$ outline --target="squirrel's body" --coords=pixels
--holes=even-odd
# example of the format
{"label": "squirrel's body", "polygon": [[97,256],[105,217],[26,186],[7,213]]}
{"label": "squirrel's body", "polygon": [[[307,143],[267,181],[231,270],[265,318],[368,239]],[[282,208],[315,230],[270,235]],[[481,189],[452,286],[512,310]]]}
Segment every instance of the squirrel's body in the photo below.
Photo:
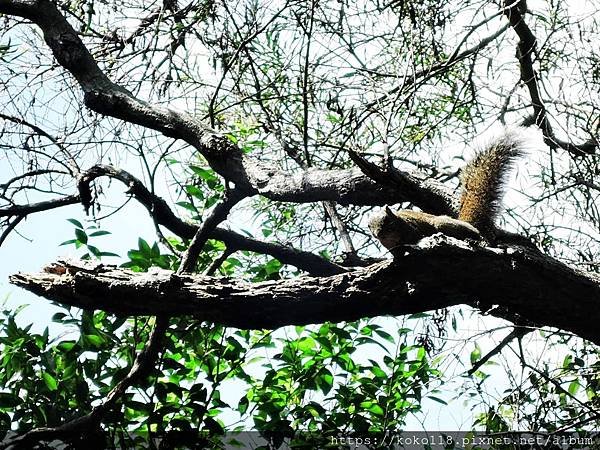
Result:
{"label": "squirrel's body", "polygon": [[482,239],[479,231],[469,223],[446,216],[438,216],[417,211],[407,210],[392,211],[389,207],[386,207],[370,219],[369,226],[373,234],[386,248],[391,249],[403,245],[415,244],[424,237],[440,233],[463,240],[468,238],[473,239]]}
{"label": "squirrel's body", "polygon": [[495,227],[495,220],[500,211],[505,179],[515,159],[523,153],[521,138],[515,133],[507,133],[482,151],[463,169],[460,177],[462,189],[458,219],[409,210],[391,211],[387,206],[370,219],[369,226],[374,235],[389,250],[399,246],[414,244],[424,237],[439,233],[460,239],[493,239]]}

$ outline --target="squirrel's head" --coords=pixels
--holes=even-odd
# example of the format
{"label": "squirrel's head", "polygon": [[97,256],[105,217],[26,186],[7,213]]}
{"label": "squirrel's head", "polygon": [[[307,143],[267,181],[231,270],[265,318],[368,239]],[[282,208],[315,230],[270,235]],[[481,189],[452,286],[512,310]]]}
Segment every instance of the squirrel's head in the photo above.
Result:
{"label": "squirrel's head", "polygon": [[382,230],[388,229],[389,224],[391,224],[398,220],[394,212],[386,204],[382,209],[373,214],[370,218],[368,224],[369,228],[375,237],[378,238]]}
{"label": "squirrel's head", "polygon": [[369,220],[368,226],[375,238],[379,240],[383,246],[390,250],[396,247],[401,243],[406,243],[415,239],[415,229],[410,223],[400,217],[386,205],[380,210],[371,216]]}
{"label": "squirrel's head", "polygon": [[393,211],[387,205],[374,214],[369,221],[369,227],[375,238],[379,240],[389,251],[403,246],[415,244],[422,238],[435,232],[435,227],[432,223],[432,216],[428,214],[415,211],[403,210]]}

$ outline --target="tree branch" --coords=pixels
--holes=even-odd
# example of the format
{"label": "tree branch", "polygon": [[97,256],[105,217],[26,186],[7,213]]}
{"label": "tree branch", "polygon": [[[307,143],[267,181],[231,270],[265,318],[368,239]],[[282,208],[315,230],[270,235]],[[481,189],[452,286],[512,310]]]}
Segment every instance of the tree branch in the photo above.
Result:
{"label": "tree branch", "polygon": [[7,223],[6,227],[0,236],[0,248],[8,236],[23,219],[25,216],[21,215],[17,215],[11,222],[10,219],[6,219],[6,223]]}
{"label": "tree branch", "polygon": [[21,125],[28,127],[41,136],[45,137],[59,148],[60,152],[65,156],[69,163],[68,165],[61,162],[58,162],[61,164],[68,170],[71,175],[79,174],[80,170],[76,160],[61,142],[41,128],[21,118],[14,117],[6,114],[0,113],[0,118]]}
{"label": "tree branch", "polygon": [[207,127],[192,115],[149,103],[137,98],[125,88],[112,82],[98,66],[96,62],[75,31],[60,12],[54,3],[48,0],[0,0],[0,13],[23,17],[30,20],[42,29],[44,38],[59,64],[74,76],[84,93],[84,104],[96,112],[156,130],[171,138],[181,139],[194,147],[203,155],[214,170],[248,195],[260,194],[272,200],[298,202],[334,201],[342,205],[376,205],[391,204],[405,200],[400,193],[389,187],[378,185],[356,169],[342,170],[305,169],[295,173],[286,172],[273,165],[263,163],[253,157],[246,155],[226,137]]}
{"label": "tree branch", "polygon": [[79,203],[80,200],[78,195],[72,195],[56,199],[23,205],[15,205],[4,208],[0,208],[0,217],[19,216],[26,216],[30,214],[49,210],[64,206],[75,204]]}
{"label": "tree branch", "polygon": [[379,185],[392,187],[397,192],[402,193],[402,197],[424,210],[430,213],[441,215],[456,216],[458,212],[456,208],[456,199],[452,193],[442,184],[434,180],[422,178],[423,176],[417,173],[412,174],[398,170],[391,164],[384,169],[375,164],[370,162],[351,148],[347,148],[350,159],[354,162],[364,175],[375,182]]}
{"label": "tree branch", "polygon": [[323,278],[303,277],[274,282],[252,283],[224,278],[182,275],[160,270],[144,274],[134,273],[124,269],[83,262],[60,262],[37,274],[19,274],[9,277],[12,283],[58,303],[89,309],[101,309],[112,313],[132,315],[194,315],[211,322],[242,328],[264,328],[273,329],[286,325],[349,320],[384,315],[404,315],[462,304],[473,306],[489,314],[518,323],[525,322],[569,331],[600,344],[600,277],[577,271],[555,260],[525,248],[494,248],[470,247],[460,241],[441,235],[435,235],[410,248],[404,256],[348,273]]}
{"label": "tree branch", "polygon": [[[197,231],[198,227],[184,221],[175,215],[164,199],[149,191],[140,180],[124,170],[105,165],[95,165],[83,174],[78,185],[82,198],[88,199],[82,203],[89,208],[91,200],[90,184],[96,177],[105,176],[116,179],[128,186],[128,193],[143,205],[157,224],[165,227],[182,238],[192,239]],[[245,250],[270,255],[285,264],[290,264],[315,276],[324,276],[342,273],[346,271],[344,268],[313,253],[289,247],[276,243],[271,243],[244,236],[231,230],[217,227],[210,233],[210,237],[224,242],[230,251]]]}
{"label": "tree branch", "polygon": [[202,249],[209,238],[211,233],[219,223],[226,219],[232,207],[245,197],[243,194],[236,189],[227,193],[225,199],[221,202],[217,204],[213,210],[198,229],[191,241],[189,246],[182,258],[179,268],[177,272],[179,274],[186,272],[192,272],[196,264],[199,255]]}
{"label": "tree branch", "polygon": [[[150,215],[158,225],[162,225],[181,238],[192,239],[196,233],[198,227],[186,222],[176,216],[163,199],[148,190],[141,181],[124,170],[105,165],[96,165],[82,174],[78,186],[81,195],[72,195],[57,199],[26,205],[17,205],[6,208],[0,210],[0,217],[24,217],[31,214],[81,202],[88,209],[91,205],[90,183],[96,178],[106,176],[116,179],[128,186],[128,192],[147,209]],[[216,227],[210,234],[210,237],[224,242],[231,251],[244,250],[272,256],[284,264],[290,264],[315,276],[326,276],[346,272],[345,268],[312,253],[275,243],[266,242],[239,234],[234,231]],[[10,227],[2,234],[4,240],[14,227]]]}
{"label": "tree branch", "polygon": [[534,122],[542,131],[545,143],[552,149],[560,148],[578,156],[595,153],[598,145],[597,139],[592,138],[583,144],[576,144],[558,139],[555,135],[548,118],[547,111],[539,90],[537,73],[533,67],[532,55],[536,52],[537,39],[525,21],[522,8],[524,2],[512,0],[504,0],[504,13],[508,19],[511,26],[520,39],[517,49],[517,55],[521,70],[521,79],[528,88],[534,112]]}
{"label": "tree branch", "polygon": [[534,329],[520,326],[517,326],[493,349],[474,363],[471,368],[467,371],[467,375],[470,376],[476,372],[484,365],[494,356],[498,354],[511,342],[515,339],[520,339],[529,333]]}

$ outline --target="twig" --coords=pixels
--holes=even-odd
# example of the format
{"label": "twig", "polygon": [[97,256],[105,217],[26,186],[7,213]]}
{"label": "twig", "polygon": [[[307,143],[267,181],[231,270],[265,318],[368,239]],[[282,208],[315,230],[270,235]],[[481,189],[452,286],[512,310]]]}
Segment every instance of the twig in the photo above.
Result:
{"label": "twig", "polygon": [[232,253],[236,250],[229,247],[227,247],[219,257],[219,258],[215,259],[213,262],[206,271],[204,275],[211,276],[216,272],[216,271]]}
{"label": "twig", "polygon": [[346,225],[342,219],[336,208],[335,202],[327,201],[323,203],[324,207],[331,220],[332,223],[338,232],[346,253],[349,254],[355,254],[356,250],[351,239],[347,229]]}
{"label": "twig", "polygon": [[505,346],[515,339],[520,339],[534,330],[532,328],[522,327],[515,327],[495,348],[473,364],[471,368],[467,373],[468,377],[472,375],[477,371],[493,357],[501,352]]}
{"label": "twig", "polygon": [[204,245],[209,238],[211,233],[219,223],[226,219],[232,207],[245,197],[245,194],[239,190],[235,189],[227,193],[223,201],[217,205],[196,232],[187,250],[183,256],[177,273],[192,272],[196,264],[199,255]]}
{"label": "twig", "polygon": [[11,223],[10,221],[8,225],[0,237],[0,247],[1,247],[3,243],[8,236],[17,225],[22,221],[25,216],[23,215],[18,215]]}

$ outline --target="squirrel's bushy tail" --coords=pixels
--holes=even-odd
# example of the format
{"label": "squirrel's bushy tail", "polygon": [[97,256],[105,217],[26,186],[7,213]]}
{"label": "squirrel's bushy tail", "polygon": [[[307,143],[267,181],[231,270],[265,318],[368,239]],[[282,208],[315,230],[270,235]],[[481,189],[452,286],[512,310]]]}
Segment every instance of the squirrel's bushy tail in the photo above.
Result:
{"label": "squirrel's bushy tail", "polygon": [[490,144],[465,166],[461,173],[460,179],[462,187],[462,191],[459,214],[459,219],[473,225],[484,235],[493,232],[496,218],[501,210],[501,200],[504,193],[504,186],[506,178],[516,159],[524,154],[524,139],[518,130],[507,130],[505,134]]}

